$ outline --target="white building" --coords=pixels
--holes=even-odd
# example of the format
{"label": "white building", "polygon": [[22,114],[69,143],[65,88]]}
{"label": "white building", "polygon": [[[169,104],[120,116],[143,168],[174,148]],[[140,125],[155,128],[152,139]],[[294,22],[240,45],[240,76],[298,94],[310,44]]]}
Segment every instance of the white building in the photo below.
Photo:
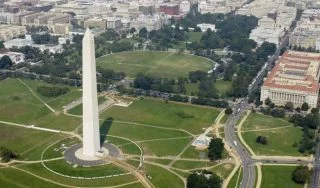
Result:
{"label": "white building", "polygon": [[12,52],[8,51],[10,52],[1,53],[0,55],[0,59],[4,56],[8,56],[11,60],[13,63],[17,64],[25,61],[25,55],[22,53],[16,52]]}
{"label": "white building", "polygon": [[190,11],[191,5],[189,1],[183,0],[185,1],[181,1],[179,6],[180,10],[181,13],[184,14],[188,13]]}
{"label": "white building", "polygon": [[214,24],[209,24],[203,23],[201,24],[197,24],[197,28],[198,26],[200,28],[202,32],[205,32],[209,29],[214,32],[216,32],[216,29]]}
{"label": "white building", "polygon": [[307,102],[311,108],[316,108],[318,102],[320,69],[320,53],[312,53],[292,51],[286,51],[280,58],[272,70],[264,80],[263,86],[261,88],[261,95],[260,100],[263,101],[268,98],[274,103],[279,106],[284,106],[288,102],[292,102],[295,108],[297,107],[301,107],[304,102]]}

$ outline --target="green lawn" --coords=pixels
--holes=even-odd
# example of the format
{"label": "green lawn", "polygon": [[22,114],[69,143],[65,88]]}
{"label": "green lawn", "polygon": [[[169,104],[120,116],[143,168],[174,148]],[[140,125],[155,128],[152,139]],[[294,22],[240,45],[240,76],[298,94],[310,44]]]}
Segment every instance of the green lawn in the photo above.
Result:
{"label": "green lawn", "polygon": [[105,176],[109,175],[125,173],[125,171],[116,166],[112,164],[109,164],[91,167],[90,168],[86,167],[79,167],[81,166],[75,167],[68,163],[63,159],[54,161],[46,162],[45,161],[45,165],[51,169],[59,173],[66,175],[73,176],[86,177]]}
{"label": "green lawn", "polygon": [[173,163],[172,167],[180,169],[184,169],[184,170],[200,168],[208,167],[213,166],[216,164],[208,161],[191,161],[179,160],[174,163]]}
{"label": "green lawn", "polygon": [[292,173],[296,167],[294,166],[269,166],[265,165],[267,166],[262,166],[262,179],[261,188],[273,188],[277,187],[286,188],[303,188],[304,186],[305,185],[296,184],[293,180],[292,182],[291,175]]}
{"label": "green lawn", "polygon": [[192,138],[182,138],[184,139],[170,140],[165,140],[146,142],[142,142],[138,144],[143,148],[145,154],[147,155],[166,156],[175,156],[179,154],[187,145],[189,143],[192,141]]}
{"label": "green lawn", "polygon": [[187,150],[183,153],[181,157],[186,158],[204,159],[207,159],[207,150],[196,150],[194,146],[189,146]]}
{"label": "green lawn", "polygon": [[201,32],[189,32],[190,36],[189,35],[189,40],[192,42],[199,42],[201,39],[203,35],[203,33]]}
{"label": "green lawn", "polygon": [[[301,129],[297,127],[292,126],[289,127],[278,129],[249,132],[243,132],[242,135],[247,144],[250,146],[257,155],[270,155],[293,156],[297,156],[302,155],[298,152],[298,148],[293,146],[294,143],[298,143],[301,139],[303,133]],[[266,129],[290,125],[289,123],[272,117],[266,116],[259,114],[251,114],[246,121],[243,126],[244,130]],[[256,138],[259,136],[266,136],[268,139],[268,144],[264,145],[256,143]]]}
{"label": "green lawn", "polygon": [[50,182],[48,182],[38,178],[26,173],[20,171],[15,169],[9,168],[3,168],[5,169],[0,169],[0,183],[1,187],[13,188],[32,187],[44,187],[44,184],[46,188],[54,188],[59,187],[59,186]]}
{"label": "green lawn", "polygon": [[[46,169],[40,164],[29,164],[25,165],[22,165],[18,167],[25,170],[26,170],[42,177],[45,178],[49,179],[53,181],[72,186],[91,187],[100,187],[113,186],[127,183],[132,182],[138,180],[134,177],[135,176],[130,174],[128,175],[120,176],[109,178],[90,180],[86,180],[67,178],[54,174]],[[99,167],[99,171],[93,171],[89,174],[93,175],[97,174],[104,173],[103,168]],[[66,173],[70,173],[69,168],[66,168]],[[89,167],[86,174],[87,174],[91,171]],[[83,172],[76,172],[74,173],[80,174]],[[61,168],[60,164],[57,168]],[[107,171],[110,169],[106,168],[105,170]],[[70,169],[73,171],[78,171],[76,170]]]}
{"label": "green lawn", "polygon": [[31,93],[25,86],[16,79],[9,78],[4,80],[0,81],[0,120],[19,123],[23,123],[27,124],[31,122],[32,120],[37,119],[51,112],[47,107],[46,107],[34,96]]}
{"label": "green lawn", "polygon": [[199,91],[199,83],[188,83],[184,86],[186,87],[186,95],[196,95]]}
{"label": "green lawn", "polygon": [[149,177],[150,175],[152,179],[149,179],[154,186],[158,188],[182,188],[184,187],[184,183],[183,182],[179,177],[172,173],[161,167],[149,164],[145,164],[146,172],[146,173]]}
{"label": "green lawn", "polygon": [[220,176],[222,179],[226,179],[229,175],[233,169],[234,168],[234,164],[230,163],[224,163],[226,164],[222,164],[215,167],[211,169],[210,170]]}
{"label": "green lawn", "polygon": [[61,112],[62,113],[52,113],[44,116],[38,119],[33,120],[32,123],[33,124],[40,127],[55,129],[65,131],[71,131],[73,130],[80,125],[81,121],[82,121],[81,118],[74,117],[65,115]]}
{"label": "green lawn", "polygon": [[[168,130],[160,129],[152,127],[146,127],[144,126],[127,123],[121,123],[115,122],[110,125],[110,130],[108,133],[112,135],[121,136],[129,139],[135,141],[159,139],[167,138],[186,137],[191,136],[182,131]],[[107,132],[101,132],[101,134],[105,134]]]}
{"label": "green lawn", "polygon": [[[72,87],[64,85],[59,84],[57,85],[50,84],[40,81],[24,79],[23,82],[25,82],[36,94],[50,106],[56,110],[62,110],[62,107],[67,104],[79,98],[82,94],[80,90],[80,88]],[[37,88],[40,86],[51,86],[66,87],[70,88],[71,91],[63,95],[57,96],[58,97],[49,98],[41,95],[37,92]]]}
{"label": "green lawn", "polygon": [[135,52],[123,52],[105,56],[97,59],[97,66],[101,66],[103,68],[110,69],[119,72],[124,72],[127,76],[131,77],[135,77],[139,73],[144,73],[144,74],[162,77],[172,78],[176,79],[180,76],[187,77],[189,72],[198,70],[207,71],[212,68],[212,63],[204,58],[195,56],[165,52],[147,51],[148,52],[137,51]]}
{"label": "green lawn", "polygon": [[[134,101],[129,107],[114,106],[109,109],[101,114],[99,118],[106,118],[110,117],[117,120],[140,123],[163,127],[171,128],[182,129],[189,131],[192,133],[199,134],[203,132],[203,128],[209,127],[214,121],[219,114],[219,110],[212,108],[201,107],[184,104],[179,104],[170,102],[166,103],[163,101],[152,100],[148,99]],[[194,118],[182,118],[176,114],[181,112],[192,115]]]}
{"label": "green lawn", "polygon": [[240,187],[240,183],[242,178],[242,167],[240,167],[232,177],[228,185],[227,184],[227,188],[236,188]]}
{"label": "green lawn", "polygon": [[229,117],[229,115],[227,114],[223,114],[225,115],[221,118],[220,123],[221,124],[225,124]]}
{"label": "green lawn", "polygon": [[218,91],[221,96],[226,96],[227,92],[230,92],[232,88],[232,81],[217,80],[214,84],[214,86]]}
{"label": "green lawn", "polygon": [[281,127],[291,125],[287,120],[275,118],[271,116],[267,116],[262,114],[256,113],[251,113],[244,123],[241,130],[243,131],[250,130],[261,129],[265,129]]}
{"label": "green lawn", "polygon": [[20,160],[39,160],[41,156],[42,151],[51,143],[63,138],[63,136],[58,134],[25,128],[8,125],[0,124],[0,145],[11,149],[16,152],[20,154]]}

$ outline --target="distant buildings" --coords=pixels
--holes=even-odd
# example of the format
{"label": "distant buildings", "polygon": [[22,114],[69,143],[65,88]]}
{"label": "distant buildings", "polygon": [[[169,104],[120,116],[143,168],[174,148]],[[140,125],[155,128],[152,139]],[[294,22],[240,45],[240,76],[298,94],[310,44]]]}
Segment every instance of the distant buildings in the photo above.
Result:
{"label": "distant buildings", "polygon": [[[257,42],[259,47],[263,42],[275,43],[274,44],[278,45],[280,41],[282,36],[288,31],[292,23],[295,19],[297,13],[296,8],[292,7],[284,6],[275,7],[273,6],[269,6],[265,5],[264,8],[268,8],[266,7],[272,8],[271,10],[267,11],[264,10],[258,13],[259,12],[251,12],[251,13],[256,16],[257,14],[260,18],[258,22],[258,27],[252,30],[249,38]],[[266,15],[261,15],[264,14]]]}
{"label": "distant buildings", "polygon": [[164,14],[173,16],[174,15],[179,15],[180,13],[180,9],[178,4],[172,3],[163,3],[165,4],[161,4],[159,10],[159,11],[164,13]]}
{"label": "distant buildings", "polygon": [[318,96],[319,92],[320,53],[312,53],[292,51],[286,51],[280,58],[273,69],[268,75],[265,79],[262,87],[261,88],[261,96],[260,100],[263,101],[269,97],[272,101],[272,102],[279,106],[283,106],[288,102],[292,102],[294,105],[294,107],[300,107],[305,102],[307,102],[311,108],[317,107]]}
{"label": "distant buildings", "polygon": [[0,25],[0,41],[5,41],[10,40],[17,37],[25,35],[27,31],[26,32],[26,27],[22,26],[5,25]]}
{"label": "distant buildings", "polygon": [[297,25],[294,31],[291,36],[290,35],[289,42],[290,46],[294,47],[298,47],[307,49],[320,50],[320,9],[308,9],[303,12],[300,22],[298,20]]}

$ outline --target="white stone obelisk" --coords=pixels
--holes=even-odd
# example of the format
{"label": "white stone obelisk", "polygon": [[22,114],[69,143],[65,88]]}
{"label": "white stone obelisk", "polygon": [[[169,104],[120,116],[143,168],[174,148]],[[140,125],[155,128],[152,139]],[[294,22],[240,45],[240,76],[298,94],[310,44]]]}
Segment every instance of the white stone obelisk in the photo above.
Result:
{"label": "white stone obelisk", "polygon": [[82,73],[83,77],[82,81],[83,91],[83,155],[93,157],[97,154],[95,153],[100,150],[100,145],[99,122],[98,107],[97,92],[96,69],[95,53],[94,36],[88,27],[84,36],[82,43]]}

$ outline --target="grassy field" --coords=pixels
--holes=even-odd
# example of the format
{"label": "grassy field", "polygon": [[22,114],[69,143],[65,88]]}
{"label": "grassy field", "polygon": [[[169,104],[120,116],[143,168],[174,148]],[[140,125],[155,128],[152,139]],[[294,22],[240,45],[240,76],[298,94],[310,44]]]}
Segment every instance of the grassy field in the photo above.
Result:
{"label": "grassy field", "polygon": [[59,187],[59,186],[50,182],[45,181],[28,174],[15,169],[10,168],[6,168],[4,169],[0,169],[0,183],[1,187],[15,188],[28,187],[44,187],[44,184],[46,188],[54,188]]}
{"label": "grassy field", "polygon": [[232,177],[228,185],[227,184],[227,188],[237,188],[241,185],[240,184],[242,177],[242,167],[240,167]]}
{"label": "grassy field", "polygon": [[[282,120],[271,117],[258,114],[251,114],[246,121],[243,126],[243,130],[258,130],[256,131],[243,132],[242,135],[244,139],[257,155],[278,155],[293,156],[297,156],[302,155],[298,151],[297,147],[293,147],[293,143],[298,143],[301,139],[303,133],[300,128],[292,126],[291,127],[289,123]],[[266,136],[268,139],[268,144],[264,145],[256,143],[257,136]],[[290,126],[285,128],[277,129],[263,130],[257,131],[260,129],[264,129],[281,127],[284,126]],[[281,142],[278,141],[281,140]]]}
{"label": "grassy field", "polygon": [[186,151],[182,154],[182,157],[187,158],[203,159],[205,159],[207,156],[207,150],[196,150],[194,146],[189,146]]}
{"label": "grassy field", "polygon": [[[138,180],[132,175],[131,174],[122,176],[115,177],[102,179],[88,180],[75,179],[62,177],[63,176],[56,175],[51,172],[50,172],[44,168],[41,164],[30,164],[26,165],[22,165],[18,167],[40,176],[47,179],[53,180],[53,181],[72,186],[91,187],[102,187],[107,185],[110,186],[128,183],[131,182]],[[0,171],[1,173],[1,168]],[[92,172],[95,173],[97,172]]]}
{"label": "grassy field", "polygon": [[38,119],[46,114],[50,113],[49,109],[42,104],[38,99],[34,97],[28,89],[21,83],[16,79],[10,79],[12,78],[0,81],[0,120],[5,121],[28,124],[33,120]]}
{"label": "grassy field", "polygon": [[63,136],[58,134],[30,129],[24,128],[8,125],[0,124],[0,145],[11,149],[16,152],[20,154],[20,160],[39,160],[41,156],[42,151],[51,143],[58,140],[63,138]]}
{"label": "grassy field", "polygon": [[[214,121],[219,114],[219,110],[211,108],[206,108],[188,105],[183,104],[171,103],[173,102],[166,103],[163,101],[152,100],[148,99],[141,100],[135,101],[128,107],[124,107],[114,106],[109,109],[101,114],[99,118],[113,118],[114,120],[118,120],[132,122],[147,124],[162,127],[181,129],[189,131],[196,134],[203,132],[203,128],[209,127]],[[179,113],[183,113],[192,115],[192,118],[183,118],[178,115]]]}
{"label": "grassy field", "polygon": [[223,97],[226,96],[227,92],[230,92],[232,88],[232,81],[217,80],[214,84],[214,87],[218,90],[219,94]]}
{"label": "grassy field", "polygon": [[271,116],[267,116],[262,114],[256,113],[251,113],[243,125],[241,130],[244,131],[249,130],[266,129],[275,128],[292,125],[287,121],[285,119],[281,119],[275,118]]}
{"label": "grassy field", "polygon": [[[57,84],[57,85],[50,84],[40,81],[39,81],[24,79],[23,82],[27,84],[38,96],[56,110],[61,110],[63,106],[67,104],[80,97],[81,97],[82,92],[81,94],[80,88],[72,87],[64,85]],[[51,98],[46,97],[41,95],[37,92],[37,88],[40,86],[49,86],[68,87],[70,90],[70,92],[66,93],[66,94]]]}
{"label": "grassy field", "polygon": [[233,169],[234,168],[234,164],[230,163],[224,163],[226,164],[222,164],[214,167],[215,168],[210,169],[210,170],[218,175],[223,179],[226,179],[229,175]]}
{"label": "grassy field", "polygon": [[294,166],[262,166],[262,179],[261,188],[273,188],[277,187],[286,188],[303,188],[304,186],[305,185],[296,184],[293,180],[292,182],[291,175],[292,173],[296,167]]}
{"label": "grassy field", "polygon": [[142,73],[154,76],[172,78],[176,79],[180,76],[187,77],[189,72],[198,70],[207,71],[212,67],[212,63],[204,58],[195,56],[180,54],[164,52],[147,51],[147,52],[138,51],[134,52],[123,52],[110,55],[102,57],[97,59],[97,66],[101,66],[103,68],[110,69],[119,72],[124,72],[127,76],[131,77],[135,77],[138,73]]}
{"label": "grassy field", "polygon": [[206,167],[209,167],[214,165],[216,164],[208,161],[191,161],[179,160],[175,162],[174,162],[172,166],[172,167],[180,169],[188,170]]}
{"label": "grassy field", "polygon": [[46,166],[55,171],[62,174],[71,176],[88,177],[103,176],[117,174],[125,173],[125,171],[116,166],[112,164],[103,165],[91,167],[90,168],[86,167],[79,167],[81,166],[75,167],[68,163],[63,159],[54,161],[46,162],[45,164]]}
{"label": "grassy field", "polygon": [[192,140],[192,138],[182,138],[184,139],[168,140],[160,140],[147,142],[143,142],[139,143],[140,147],[141,145],[146,155],[166,156],[175,156],[179,154]]}
{"label": "grassy field", "polygon": [[152,179],[149,179],[154,186],[158,188],[167,188],[171,187],[178,188],[182,188],[184,187],[184,183],[183,182],[179,177],[163,168],[158,166],[147,164],[145,164],[146,172],[149,177],[150,175]]}

